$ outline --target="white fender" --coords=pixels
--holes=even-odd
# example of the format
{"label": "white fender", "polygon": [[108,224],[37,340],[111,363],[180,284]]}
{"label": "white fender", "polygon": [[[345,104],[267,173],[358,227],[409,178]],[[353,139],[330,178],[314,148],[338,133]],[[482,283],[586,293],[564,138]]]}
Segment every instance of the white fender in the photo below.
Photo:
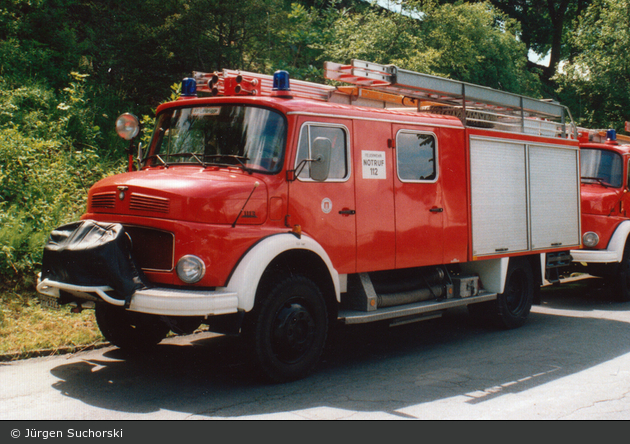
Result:
{"label": "white fender", "polygon": [[237,293],[239,310],[249,311],[253,308],[257,287],[263,273],[272,260],[285,251],[294,250],[306,250],[311,251],[318,255],[326,265],[330,274],[334,287],[337,301],[340,302],[340,287],[339,276],[326,252],[320,244],[310,237],[303,235],[299,238],[295,235],[290,233],[283,233],[270,236],[262,240],[249,250],[240,261],[230,279],[226,291]]}
{"label": "white fender", "polygon": [[478,274],[485,290],[494,293],[500,294],[504,291],[509,259],[510,258],[505,257],[503,258],[473,261],[461,264],[462,270],[467,273],[474,273]]}
{"label": "white fender", "polygon": [[630,232],[630,221],[624,221],[618,225],[605,250],[592,250],[586,249],[574,250],[570,251],[574,262],[595,263],[618,263],[622,261],[626,241]]}

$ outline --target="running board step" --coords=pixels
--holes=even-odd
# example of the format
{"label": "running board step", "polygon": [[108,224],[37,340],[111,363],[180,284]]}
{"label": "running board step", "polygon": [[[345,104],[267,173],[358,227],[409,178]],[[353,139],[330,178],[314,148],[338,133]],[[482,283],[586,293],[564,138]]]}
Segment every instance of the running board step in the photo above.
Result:
{"label": "running board step", "polygon": [[369,312],[354,310],[339,310],[338,319],[344,321],[345,324],[359,324],[398,318],[435,312],[461,306],[469,305],[469,304],[493,300],[497,298],[497,293],[480,293],[479,295],[464,298],[426,301],[400,306],[388,307]]}

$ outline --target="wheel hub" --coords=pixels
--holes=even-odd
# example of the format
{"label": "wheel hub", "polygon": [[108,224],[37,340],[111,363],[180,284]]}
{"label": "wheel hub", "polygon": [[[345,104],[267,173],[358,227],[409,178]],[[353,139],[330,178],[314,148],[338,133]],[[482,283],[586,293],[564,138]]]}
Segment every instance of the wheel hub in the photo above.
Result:
{"label": "wheel hub", "polygon": [[284,306],[277,314],[273,332],[274,342],[273,346],[276,356],[281,360],[288,363],[296,361],[308,350],[313,340],[315,329],[315,323],[311,315],[305,307],[298,303],[292,303]]}

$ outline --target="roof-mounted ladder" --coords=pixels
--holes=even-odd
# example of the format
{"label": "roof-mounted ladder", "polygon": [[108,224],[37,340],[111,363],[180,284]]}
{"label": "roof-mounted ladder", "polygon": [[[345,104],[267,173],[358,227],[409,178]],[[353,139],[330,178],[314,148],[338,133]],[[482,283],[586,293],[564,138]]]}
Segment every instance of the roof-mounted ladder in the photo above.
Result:
{"label": "roof-mounted ladder", "polygon": [[[558,103],[535,99],[486,87],[402,69],[392,65],[385,65],[356,60],[352,60],[350,65],[326,62],[324,68],[327,79],[353,84],[361,88],[397,95],[416,100],[419,109],[431,112],[455,115],[461,119],[464,125],[489,128],[555,137],[577,137],[574,124],[568,108]],[[567,126],[571,126],[570,135]]]}

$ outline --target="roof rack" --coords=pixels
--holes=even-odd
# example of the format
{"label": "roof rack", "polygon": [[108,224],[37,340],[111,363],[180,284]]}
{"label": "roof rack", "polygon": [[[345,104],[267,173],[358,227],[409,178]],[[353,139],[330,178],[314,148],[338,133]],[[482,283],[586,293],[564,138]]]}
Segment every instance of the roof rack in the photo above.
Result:
{"label": "roof rack", "polygon": [[[325,78],[356,85],[361,88],[402,96],[409,99],[415,99],[419,110],[425,110],[430,112],[455,115],[467,126],[488,128],[554,137],[577,137],[574,123],[568,108],[558,103],[528,97],[468,83],[402,69],[392,65],[385,65],[357,60],[352,60],[350,65],[328,62],[324,63]],[[567,126],[571,126],[571,131],[567,131]]]}
{"label": "roof rack", "polygon": [[[402,69],[392,65],[384,65],[352,59],[351,65],[328,62],[324,64],[325,78],[355,85],[354,87],[339,87],[291,79],[291,97],[331,102],[352,103],[356,105],[375,107],[390,107],[395,106],[438,114],[457,116],[465,126],[523,133],[549,137],[578,138],[577,131],[568,108],[556,102],[541,100],[468,83]],[[273,76],[243,71],[225,69],[209,73],[193,72],[198,92],[214,95],[237,95],[274,96]]]}

